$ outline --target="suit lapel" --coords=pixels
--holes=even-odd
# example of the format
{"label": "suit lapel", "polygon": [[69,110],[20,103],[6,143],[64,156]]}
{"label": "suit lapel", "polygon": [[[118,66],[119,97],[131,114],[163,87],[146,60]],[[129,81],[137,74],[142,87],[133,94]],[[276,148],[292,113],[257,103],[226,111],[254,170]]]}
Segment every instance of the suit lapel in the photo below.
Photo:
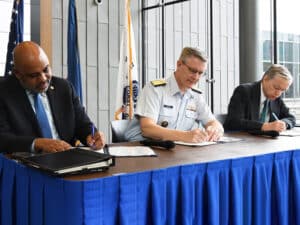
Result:
{"label": "suit lapel", "polygon": [[29,100],[27,94],[25,90],[21,85],[18,80],[13,74],[10,78],[11,79],[9,83],[8,84],[10,90],[15,90],[7,97],[12,99],[9,99],[7,101],[15,105],[14,107],[20,114],[24,116],[24,119],[29,120],[29,123],[31,123],[35,130],[38,135],[40,132],[39,126],[36,117]]}
{"label": "suit lapel", "polygon": [[16,77],[14,81],[13,80],[13,85],[18,87],[12,89],[15,90],[12,96],[13,100],[12,98],[12,103],[14,99],[16,102],[16,107],[19,112],[23,112],[33,123],[36,127],[38,130],[38,123],[36,119],[35,114],[33,110],[29,100],[26,92],[23,87],[22,88],[18,81]]}
{"label": "suit lapel", "polygon": [[261,86],[260,88],[261,82],[255,82],[252,89],[251,98],[251,103],[250,101],[251,107],[251,117],[255,120],[259,120],[259,110],[261,94]]}

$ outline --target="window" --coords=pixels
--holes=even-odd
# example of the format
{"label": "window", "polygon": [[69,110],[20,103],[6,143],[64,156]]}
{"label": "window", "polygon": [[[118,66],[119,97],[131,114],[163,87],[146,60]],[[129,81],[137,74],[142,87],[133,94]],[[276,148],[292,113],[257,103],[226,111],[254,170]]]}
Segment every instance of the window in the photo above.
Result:
{"label": "window", "polygon": [[[6,59],[7,46],[10,28],[11,15],[12,11],[13,4],[13,0],[0,0],[0,13],[1,17],[0,30],[0,50],[1,48],[0,55],[0,76],[4,75]],[[30,24],[31,20],[30,11],[30,0],[24,0],[24,40],[30,40]]]}
{"label": "window", "polygon": [[262,0],[260,3],[260,15],[261,41],[262,50],[261,54],[262,68],[261,72],[266,70],[267,67],[272,63],[276,63],[284,65],[289,69],[292,74],[294,79],[293,83],[289,89],[284,95],[286,104],[288,105],[298,121],[300,122],[300,28],[299,24],[300,19],[300,15],[298,11],[300,7],[300,0]]}
{"label": "window", "polygon": [[[207,0],[203,1],[193,0],[147,0],[143,2],[143,35],[142,39],[145,40],[143,44],[143,85],[151,80],[169,77],[176,68],[176,62],[183,47],[188,46],[198,47],[208,55],[210,50],[209,41],[207,37],[209,28],[208,17],[209,3]],[[205,89],[206,87],[204,82],[199,83],[202,89]]]}

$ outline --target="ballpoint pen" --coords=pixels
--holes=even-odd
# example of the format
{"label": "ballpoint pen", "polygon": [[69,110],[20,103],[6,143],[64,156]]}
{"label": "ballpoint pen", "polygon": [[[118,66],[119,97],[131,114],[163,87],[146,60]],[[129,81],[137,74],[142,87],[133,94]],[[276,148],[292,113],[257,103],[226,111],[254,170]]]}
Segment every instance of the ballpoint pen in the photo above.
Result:
{"label": "ballpoint pen", "polygon": [[94,124],[91,125],[92,131],[91,132],[92,138],[94,138],[95,132],[95,128]]}
{"label": "ballpoint pen", "polygon": [[93,144],[89,145],[92,146],[90,147],[95,146],[95,139],[94,141],[95,133],[95,127],[93,123],[91,126],[91,135],[93,140]]}
{"label": "ballpoint pen", "polygon": [[273,111],[272,114],[275,119],[275,120],[279,120],[279,119],[275,113]]}

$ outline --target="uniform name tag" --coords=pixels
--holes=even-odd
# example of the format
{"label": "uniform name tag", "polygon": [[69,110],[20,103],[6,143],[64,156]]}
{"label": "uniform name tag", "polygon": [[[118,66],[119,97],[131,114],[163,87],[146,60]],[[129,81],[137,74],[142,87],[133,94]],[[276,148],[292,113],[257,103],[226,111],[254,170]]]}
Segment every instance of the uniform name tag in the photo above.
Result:
{"label": "uniform name tag", "polygon": [[171,105],[163,105],[164,108],[170,108],[170,109],[174,107]]}

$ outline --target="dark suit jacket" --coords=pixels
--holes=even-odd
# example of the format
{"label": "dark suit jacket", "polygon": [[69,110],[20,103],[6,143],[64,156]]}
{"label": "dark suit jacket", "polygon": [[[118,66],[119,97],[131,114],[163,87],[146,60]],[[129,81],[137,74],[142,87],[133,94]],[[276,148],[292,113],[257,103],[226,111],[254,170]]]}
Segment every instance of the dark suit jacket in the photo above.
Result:
{"label": "dark suit jacket", "polygon": [[[34,112],[24,89],[15,76],[10,76],[0,81],[0,152],[30,151],[34,139],[41,136],[41,132]],[[52,77],[51,83],[47,93],[55,126],[61,139],[71,144],[74,144],[75,139],[79,139],[82,143],[86,144],[86,138],[91,131],[91,124],[92,124],[80,102],[71,84],[67,80],[55,77]]]}
{"label": "dark suit jacket", "polygon": [[[225,130],[243,130],[247,131],[256,130],[261,130],[263,123],[259,121],[259,111],[261,90],[260,81],[258,82],[243,84],[237,87],[234,92],[229,104],[228,109],[228,114],[224,123]],[[289,110],[284,103],[280,97],[270,102],[270,107],[269,111],[275,113],[279,119],[284,121],[289,129],[295,126],[295,117],[289,113]],[[276,120],[270,113],[270,122]]]}

